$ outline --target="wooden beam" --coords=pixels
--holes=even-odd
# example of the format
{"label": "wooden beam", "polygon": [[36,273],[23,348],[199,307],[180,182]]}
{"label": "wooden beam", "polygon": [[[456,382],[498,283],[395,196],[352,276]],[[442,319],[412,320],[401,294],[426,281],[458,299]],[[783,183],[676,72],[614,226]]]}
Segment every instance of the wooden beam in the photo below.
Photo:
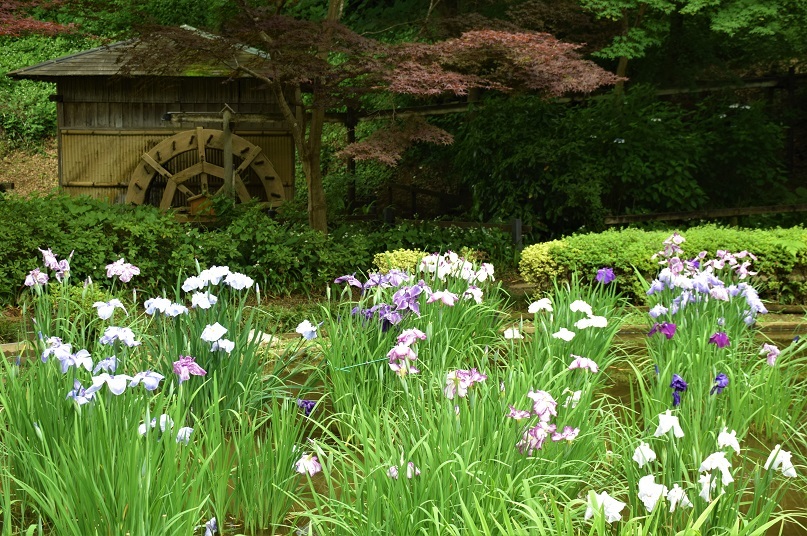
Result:
{"label": "wooden beam", "polygon": [[794,205],[783,205],[714,209],[706,209],[694,211],[641,214],[606,217],[603,222],[607,225],[616,225],[650,221],[668,221],[698,219],[708,219],[741,216],[778,213],[803,212],[807,211],[807,204],[796,204]]}

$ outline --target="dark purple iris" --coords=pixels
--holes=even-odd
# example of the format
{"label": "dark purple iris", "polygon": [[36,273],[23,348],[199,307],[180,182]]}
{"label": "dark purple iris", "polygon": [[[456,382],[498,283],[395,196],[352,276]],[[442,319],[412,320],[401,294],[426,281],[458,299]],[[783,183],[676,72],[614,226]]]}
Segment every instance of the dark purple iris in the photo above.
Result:
{"label": "dark purple iris", "polygon": [[301,399],[297,399],[296,403],[300,408],[304,410],[306,416],[310,416],[316,405],[317,401],[313,400]]}
{"label": "dark purple iris", "polygon": [[718,373],[714,381],[714,385],[710,391],[710,395],[715,394],[715,393],[720,394],[729,384],[729,379],[726,374],[722,373]]}
{"label": "dark purple iris", "polygon": [[664,322],[665,323],[655,323],[648,334],[648,336],[652,336],[656,333],[661,333],[666,336],[668,340],[674,336],[677,327],[676,324]]}
{"label": "dark purple iris", "polygon": [[709,343],[714,344],[719,348],[724,348],[730,345],[730,341],[728,335],[724,332],[718,332],[710,336]]}
{"label": "dark purple iris", "polygon": [[606,285],[614,281],[616,277],[612,268],[608,267],[604,267],[599,269],[596,276],[596,280],[601,284]]}
{"label": "dark purple iris", "polygon": [[672,379],[670,386],[673,390],[672,397],[673,395],[673,406],[679,406],[681,401],[680,397],[680,393],[685,392],[688,386],[682,377],[677,374],[673,374]]}

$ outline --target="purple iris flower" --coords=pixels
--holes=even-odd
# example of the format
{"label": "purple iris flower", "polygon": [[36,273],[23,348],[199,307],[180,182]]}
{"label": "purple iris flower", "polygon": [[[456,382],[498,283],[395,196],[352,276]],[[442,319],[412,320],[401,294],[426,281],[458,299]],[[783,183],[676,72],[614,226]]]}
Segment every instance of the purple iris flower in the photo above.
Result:
{"label": "purple iris flower", "polygon": [[345,275],[337,278],[334,281],[335,284],[341,284],[346,283],[349,285],[357,287],[362,289],[362,283],[356,278],[354,274]]}
{"label": "purple iris flower", "polygon": [[721,349],[726,347],[730,345],[730,341],[728,335],[724,332],[717,332],[711,336],[709,340],[709,344],[714,344]]}
{"label": "purple iris flower", "polygon": [[672,379],[670,386],[673,390],[673,406],[679,406],[681,401],[680,397],[680,393],[685,392],[688,386],[682,377],[677,374],[673,374]]}
{"label": "purple iris flower", "polygon": [[316,405],[317,401],[313,400],[301,399],[297,399],[296,403],[297,403],[298,407],[304,410],[306,416],[310,416]]}
{"label": "purple iris flower", "polygon": [[648,336],[652,336],[656,333],[661,333],[665,335],[668,340],[672,338],[676,331],[677,326],[673,323],[655,323],[648,334]]}
{"label": "purple iris flower", "polygon": [[716,393],[719,394],[729,385],[729,379],[726,374],[722,373],[718,373],[714,381],[714,385],[710,391],[710,396]]}
{"label": "purple iris flower", "polygon": [[671,383],[670,387],[677,391],[681,391],[682,392],[687,390],[688,384],[681,376],[677,374],[673,374]]}
{"label": "purple iris flower", "polygon": [[595,278],[600,284],[606,285],[614,281],[616,277],[612,268],[608,267],[604,267],[599,269]]}
{"label": "purple iris flower", "polygon": [[425,290],[419,285],[414,285],[410,287],[402,287],[393,295],[392,300],[398,311],[402,311],[408,309],[412,311],[419,316],[419,295]]}

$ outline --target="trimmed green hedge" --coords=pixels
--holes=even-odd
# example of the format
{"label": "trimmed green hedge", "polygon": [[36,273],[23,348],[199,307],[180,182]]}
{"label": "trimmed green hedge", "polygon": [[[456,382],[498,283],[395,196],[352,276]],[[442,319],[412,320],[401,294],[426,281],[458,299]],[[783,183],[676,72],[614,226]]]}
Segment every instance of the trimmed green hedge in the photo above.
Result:
{"label": "trimmed green hedge", "polygon": [[39,249],[51,248],[60,259],[75,251],[71,264],[71,280],[79,284],[88,277],[101,284],[106,281],[106,265],[122,257],[142,270],[129,286],[151,294],[176,286],[181,273],[185,275],[196,273],[196,262],[203,266],[224,265],[253,277],[267,294],[320,293],[338,276],[371,268],[374,254],[404,248],[435,252],[469,247],[484,251],[492,262],[511,264],[514,254],[508,233],[487,229],[440,228],[433,225],[404,224],[394,227],[363,224],[344,225],[334,229],[326,236],[300,224],[285,224],[277,222],[253,205],[241,206],[223,218],[218,227],[206,228],[177,223],[172,215],[161,213],[154,207],[114,205],[84,197],[54,196],[27,199],[0,195],[0,306],[14,303],[22,290],[24,278],[30,270],[43,266]]}
{"label": "trimmed green hedge", "polygon": [[[537,285],[542,289],[549,289],[553,277],[568,278],[573,271],[585,279],[593,280],[598,269],[608,265],[614,269],[620,289],[640,304],[645,300],[643,286],[636,274],[637,270],[650,282],[659,270],[658,262],[651,259],[652,255],[662,249],[662,243],[673,231],[646,231],[635,229],[627,229],[572,236],[551,242],[531,245],[523,250],[519,266],[520,273],[526,281]],[[801,227],[771,230],[727,228],[714,225],[705,225],[693,228],[681,233],[685,238],[683,258],[691,258],[704,249],[712,255],[719,249],[735,252],[746,250],[759,257],[751,268],[759,273],[755,280],[761,288],[763,297],[779,303],[807,303],[807,231]]]}

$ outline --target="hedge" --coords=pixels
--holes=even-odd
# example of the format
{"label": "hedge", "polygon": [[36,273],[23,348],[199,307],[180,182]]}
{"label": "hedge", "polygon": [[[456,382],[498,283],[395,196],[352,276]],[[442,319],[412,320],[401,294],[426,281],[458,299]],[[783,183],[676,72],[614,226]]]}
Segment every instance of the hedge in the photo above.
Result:
{"label": "hedge", "polygon": [[[598,269],[606,266],[614,268],[619,289],[638,303],[645,302],[644,287],[638,274],[648,281],[652,280],[659,269],[658,262],[650,258],[662,248],[662,243],[673,231],[647,231],[636,229],[623,229],[596,233],[575,235],[551,242],[535,244],[523,249],[518,269],[525,281],[537,285],[539,289],[550,289],[553,278],[566,279],[575,271],[582,279],[593,280]],[[693,258],[703,249],[713,255],[718,249],[733,252],[746,250],[757,256],[752,268],[760,273],[754,279],[764,298],[781,304],[807,303],[807,231],[801,227],[768,230],[731,228],[714,225],[702,225],[680,233],[685,237],[683,258]]]}
{"label": "hedge", "polygon": [[106,282],[106,265],[122,257],[142,270],[131,285],[142,291],[155,293],[176,287],[179,275],[197,273],[197,266],[224,265],[253,277],[265,294],[323,293],[327,285],[340,275],[371,269],[375,253],[405,248],[434,252],[472,247],[485,253],[492,262],[513,264],[514,252],[507,233],[489,229],[440,228],[433,225],[404,224],[392,227],[375,224],[347,224],[336,227],[326,236],[300,224],[287,224],[276,221],[255,205],[247,204],[222,217],[215,227],[208,228],[178,223],[171,214],[161,213],[154,207],[114,205],[84,197],[54,196],[26,198],[0,194],[0,292],[0,305],[14,304],[24,288],[23,282],[29,270],[42,266],[41,249],[51,248],[60,259],[74,252],[71,262],[71,279],[78,284],[90,276],[97,284]]}

